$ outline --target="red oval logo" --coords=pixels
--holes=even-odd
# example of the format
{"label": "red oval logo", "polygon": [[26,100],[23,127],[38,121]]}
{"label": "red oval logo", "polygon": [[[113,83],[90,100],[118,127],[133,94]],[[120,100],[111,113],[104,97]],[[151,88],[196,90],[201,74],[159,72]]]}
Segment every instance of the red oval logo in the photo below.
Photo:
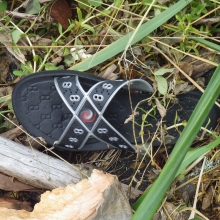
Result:
{"label": "red oval logo", "polygon": [[90,109],[88,109],[84,110],[81,114],[81,119],[85,122],[94,122],[96,118],[96,112],[93,113]]}

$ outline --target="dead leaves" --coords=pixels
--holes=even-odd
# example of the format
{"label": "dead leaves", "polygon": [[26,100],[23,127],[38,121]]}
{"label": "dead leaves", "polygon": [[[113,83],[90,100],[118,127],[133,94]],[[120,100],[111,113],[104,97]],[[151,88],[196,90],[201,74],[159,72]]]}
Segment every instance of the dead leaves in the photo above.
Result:
{"label": "dead leaves", "polygon": [[166,109],[164,107],[157,98],[155,100],[157,108],[162,118],[166,116]]}
{"label": "dead leaves", "polygon": [[24,202],[16,200],[17,199],[7,198],[0,198],[0,207],[3,208],[11,209],[20,210],[32,211],[34,209],[32,208],[30,203],[25,201]]}
{"label": "dead leaves", "polygon": [[135,116],[140,114],[138,113],[140,112],[135,112],[131,115],[129,115],[129,117],[125,120],[124,124],[126,124],[130,121],[134,120]]}
{"label": "dead leaves", "polygon": [[2,33],[1,31],[0,37],[0,41],[11,54],[18,60],[22,63],[25,63],[26,61],[26,59],[24,55],[21,51],[22,50],[14,50],[12,47],[13,40],[12,39],[11,35],[11,31],[10,29],[6,27],[0,22],[0,27],[4,27],[4,31]]}
{"label": "dead leaves", "polygon": [[187,75],[191,76],[193,72],[193,65],[191,63],[182,61],[182,62],[179,63],[179,65],[180,69],[182,69],[186,74],[187,72]]}
{"label": "dead leaves", "polygon": [[13,129],[12,129],[0,134],[0,136],[8,139],[12,140],[16,138],[22,134],[23,134],[23,130],[21,130],[22,126],[18,126],[20,127],[17,127]]}
{"label": "dead leaves", "polygon": [[117,66],[115,64],[111,64],[111,65],[99,73],[101,74],[97,75],[103,78],[111,80],[115,80],[119,78],[119,75],[116,73],[114,72],[117,71]]}
{"label": "dead leaves", "polygon": [[67,0],[56,0],[52,6],[51,5],[50,13],[51,17],[53,17],[56,21],[56,22],[61,24],[63,28],[64,29],[66,30],[67,29],[69,25],[69,21],[67,20],[71,19],[72,15],[72,11],[70,7],[66,1]]}
{"label": "dead leaves", "polygon": [[[217,52],[208,50],[206,49],[201,49],[199,52],[199,57],[203,58],[207,60],[207,63],[205,63],[202,61],[201,61],[189,56],[187,56],[181,61],[184,62],[187,66],[187,70],[188,68],[189,73],[192,73],[191,76],[196,79],[198,78],[211,69],[215,68],[214,67],[213,65],[208,62],[209,61],[213,61],[217,63],[219,63],[220,61],[220,56]],[[187,63],[189,64],[186,64]]]}
{"label": "dead leaves", "polygon": [[0,189],[7,191],[19,192],[20,191],[34,191],[39,190],[39,189],[33,186],[29,185],[25,183],[23,183],[14,178],[9,176],[2,173],[0,173],[0,180],[1,178],[0,185]]}
{"label": "dead leaves", "polygon": [[203,199],[202,204],[202,210],[207,210],[205,209],[209,208],[213,201],[214,195],[215,188],[214,190],[213,186],[210,186],[207,191]]}
{"label": "dead leaves", "polygon": [[176,85],[174,91],[175,95],[178,95],[180,93],[185,93],[193,90],[194,88],[195,90],[195,86],[193,85],[191,85],[187,82],[184,83]]}

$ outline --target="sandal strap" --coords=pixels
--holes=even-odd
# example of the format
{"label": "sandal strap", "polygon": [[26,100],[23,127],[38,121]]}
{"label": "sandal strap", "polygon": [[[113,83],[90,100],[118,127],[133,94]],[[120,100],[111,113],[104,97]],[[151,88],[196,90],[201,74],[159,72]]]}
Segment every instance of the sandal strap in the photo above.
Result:
{"label": "sandal strap", "polygon": [[62,99],[73,115],[73,116],[60,138],[56,143],[57,145],[61,145],[66,147],[81,150],[87,141],[90,137],[94,137],[100,141],[110,145],[116,148],[122,148],[135,150],[136,148],[118,131],[107,121],[103,115],[105,111],[109,104],[120,89],[129,87],[129,89],[134,90],[139,90],[149,92],[153,91],[152,87],[146,81],[139,79],[135,79],[128,81],[118,80],[114,81],[104,80],[106,81],[101,81],[95,84],[86,92],[80,83],[78,76],[70,76],[66,77],[58,77],[54,78],[54,83],[57,90]]}

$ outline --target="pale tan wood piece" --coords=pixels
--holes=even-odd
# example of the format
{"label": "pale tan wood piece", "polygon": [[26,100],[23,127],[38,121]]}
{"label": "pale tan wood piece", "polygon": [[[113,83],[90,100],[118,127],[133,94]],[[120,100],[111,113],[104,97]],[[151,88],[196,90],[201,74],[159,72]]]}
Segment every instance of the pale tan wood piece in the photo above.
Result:
{"label": "pale tan wood piece", "polygon": [[116,176],[110,175],[97,170],[94,170],[90,178],[82,180],[77,184],[71,184],[64,188],[59,188],[55,189],[50,192],[48,191],[41,196],[41,202],[37,204],[32,212],[28,212],[23,210],[11,210],[4,208],[0,208],[0,220],[17,220],[21,219],[28,220],[32,220],[36,219],[41,220],[46,220],[50,219],[57,220],[110,220],[114,219],[117,220],[130,220],[132,216],[132,210],[123,192]]}

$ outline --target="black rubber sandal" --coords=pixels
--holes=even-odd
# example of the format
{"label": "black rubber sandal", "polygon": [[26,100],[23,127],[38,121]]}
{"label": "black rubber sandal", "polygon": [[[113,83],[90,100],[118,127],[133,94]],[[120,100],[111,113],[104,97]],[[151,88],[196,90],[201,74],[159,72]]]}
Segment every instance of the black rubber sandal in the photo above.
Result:
{"label": "black rubber sandal", "polygon": [[[18,82],[13,91],[12,100],[14,112],[18,120],[29,133],[35,137],[41,137],[49,144],[63,149],[75,151],[112,149],[119,148],[131,150],[136,150],[132,126],[132,122],[124,123],[131,113],[131,102],[133,109],[142,100],[150,97],[153,91],[149,83],[140,79],[135,79],[128,81],[119,80],[111,81],[86,73],[63,70],[61,71],[50,71],[33,74],[24,78]],[[163,125],[170,126],[174,125],[178,115],[179,122],[187,121],[202,93],[197,91],[177,96],[178,102],[174,104],[171,103],[163,120]],[[149,142],[155,133],[157,126],[157,122],[161,120],[159,112],[154,108],[155,115],[149,115],[146,120],[149,126],[145,126],[144,135],[144,140]],[[140,132],[140,125],[142,122],[142,115],[153,107],[146,102],[143,102],[138,109],[139,115],[135,116],[135,131],[137,144],[141,143]],[[168,130],[169,144],[174,144],[178,138],[183,126]],[[219,112],[217,107],[214,106],[209,116],[210,121],[207,127],[214,129],[216,125]],[[158,140],[153,142],[153,146],[157,146],[161,144]],[[208,120],[207,118],[205,126]]]}

